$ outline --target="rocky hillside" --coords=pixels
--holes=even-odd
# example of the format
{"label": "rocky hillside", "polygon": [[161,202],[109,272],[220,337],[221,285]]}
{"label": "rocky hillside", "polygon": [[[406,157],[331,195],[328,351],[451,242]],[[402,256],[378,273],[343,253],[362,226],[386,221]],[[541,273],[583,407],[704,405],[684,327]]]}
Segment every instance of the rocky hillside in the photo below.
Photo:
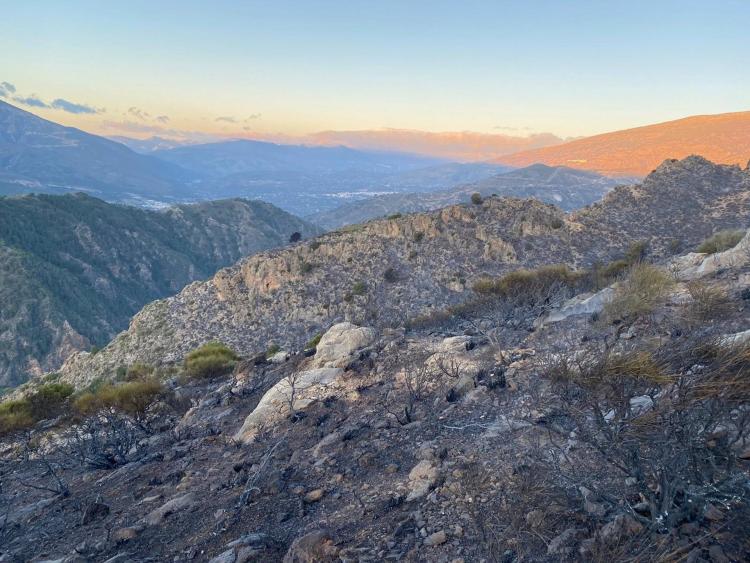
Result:
{"label": "rocky hillside", "polygon": [[[54,384],[30,403],[55,418],[40,422],[31,433],[5,433],[0,442],[0,558],[9,561],[205,561],[211,563],[364,563],[399,560],[412,563],[704,561],[714,563],[748,560],[750,437],[748,368],[750,364],[750,235],[734,247],[711,255],[691,253],[669,262],[638,263],[623,279],[596,292],[565,298],[551,294],[535,304],[523,290],[512,302],[496,299],[460,317],[438,319],[428,328],[359,326],[344,322],[329,327],[311,350],[282,350],[269,357],[227,362],[222,370],[156,380],[141,369],[116,386],[66,398],[64,386]],[[472,222],[454,208],[452,221]],[[546,236],[540,223],[528,236]],[[6,402],[0,421],[11,420]]]}
{"label": "rocky hillside", "polygon": [[567,142],[559,145],[520,152],[498,158],[497,163],[513,166],[527,166],[538,162],[552,166],[564,166],[593,171],[610,176],[646,176],[664,160],[670,158],[680,159],[693,154],[700,154],[718,163],[744,165],[750,158],[750,111],[730,113],[694,116],[672,121],[592,136]]}
{"label": "rocky hillside", "polygon": [[190,282],[209,277],[220,268],[250,254],[287,243],[292,232],[300,232],[306,236],[317,233],[314,227],[268,204],[252,201],[234,200],[179,206],[160,212],[110,204],[82,194],[65,196],[38,195],[0,198],[0,371],[0,387],[22,383],[28,377],[57,369],[72,352],[102,345],[127,326],[128,319],[146,303],[177,292]]}
{"label": "rocky hillside", "polygon": [[532,200],[489,198],[479,205],[452,206],[436,212],[411,215],[347,228],[286,249],[260,253],[218,273],[211,281],[191,285],[174,297],[152,303],[134,317],[129,328],[96,355],[80,354],[69,359],[62,371],[63,379],[82,387],[98,377],[111,377],[119,367],[139,362],[159,364],[181,361],[185,354],[206,341],[220,339],[245,356],[260,353],[273,344],[298,347],[322,329],[341,319],[374,326],[403,325],[471,298],[473,283],[485,275],[496,275],[516,269],[558,263],[584,267],[622,257],[632,243],[643,242],[655,258],[693,248],[716,230],[747,227],[750,215],[750,173],[737,167],[713,164],[697,156],[678,162],[666,162],[641,185],[619,188],[601,203],[567,216],[558,208]]}
{"label": "rocky hillside", "polygon": [[533,165],[526,168],[507,172],[448,190],[425,193],[410,193],[382,195],[359,201],[348,203],[334,209],[306,217],[312,222],[329,229],[366,221],[378,217],[385,217],[395,214],[421,212],[432,210],[469,201],[473,193],[478,193],[484,197],[493,195],[535,199],[558,206],[565,211],[571,211],[596,202],[615,186],[623,182],[588,172],[575,170],[565,167],[550,167],[543,165]]}

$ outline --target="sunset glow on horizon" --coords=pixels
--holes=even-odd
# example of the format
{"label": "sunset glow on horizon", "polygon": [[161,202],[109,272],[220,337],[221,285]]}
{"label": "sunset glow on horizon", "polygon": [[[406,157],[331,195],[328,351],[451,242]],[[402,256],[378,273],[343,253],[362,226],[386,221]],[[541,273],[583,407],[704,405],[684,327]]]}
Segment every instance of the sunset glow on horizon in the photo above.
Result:
{"label": "sunset glow on horizon", "polygon": [[744,70],[750,45],[745,23],[750,20],[750,3],[734,0],[709,3],[693,1],[631,2],[617,6],[585,0],[570,2],[370,2],[360,1],[260,2],[150,2],[102,3],[80,0],[64,3],[49,1],[8,3],[0,29],[0,50],[5,53],[0,69],[0,99],[53,121],[102,135],[141,138],[156,136],[202,142],[227,138],[249,138],[285,142],[361,144],[384,148],[411,135],[409,142],[439,148],[460,139],[476,149],[475,157],[557,144],[563,140],[685,117],[750,109],[750,78]]}

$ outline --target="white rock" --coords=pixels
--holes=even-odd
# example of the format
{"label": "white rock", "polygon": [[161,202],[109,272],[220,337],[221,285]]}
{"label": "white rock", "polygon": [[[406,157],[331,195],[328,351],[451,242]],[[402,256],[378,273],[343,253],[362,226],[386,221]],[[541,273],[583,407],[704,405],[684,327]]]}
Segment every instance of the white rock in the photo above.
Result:
{"label": "white rock", "polygon": [[550,312],[548,315],[537,320],[535,324],[538,329],[548,324],[555,323],[576,315],[591,314],[601,312],[606,304],[612,300],[615,290],[611,287],[607,287],[593,294],[583,294],[572,298],[567,301],[559,308]]}
{"label": "white rock", "polygon": [[316,348],[316,353],[314,357],[314,366],[319,367],[344,367],[358,352],[374,343],[376,336],[374,329],[367,327],[360,327],[348,322],[344,322],[332,326],[322,337]]}
{"label": "white rock", "polygon": [[279,364],[284,362],[288,360],[290,356],[289,352],[283,351],[278,351],[270,357],[268,359],[269,362],[275,364]]}
{"label": "white rock", "polygon": [[409,472],[409,486],[410,492],[407,497],[407,501],[411,501],[426,496],[435,485],[439,475],[439,470],[431,460],[422,460]]}
{"label": "white rock", "polygon": [[750,263],[750,229],[736,246],[723,252],[708,255],[697,253],[692,253],[672,260],[672,269],[676,270],[678,279],[685,281],[697,279],[704,277],[726,268],[740,268]]}
{"label": "white rock", "polygon": [[293,399],[292,407],[295,412],[304,409],[316,400],[322,398],[328,387],[336,383],[343,373],[343,368],[319,368],[301,372],[297,372],[281,380],[264,395],[256,407],[246,418],[243,425],[234,438],[239,441],[247,443],[252,442],[259,430],[271,422],[279,420],[291,414],[289,402]]}

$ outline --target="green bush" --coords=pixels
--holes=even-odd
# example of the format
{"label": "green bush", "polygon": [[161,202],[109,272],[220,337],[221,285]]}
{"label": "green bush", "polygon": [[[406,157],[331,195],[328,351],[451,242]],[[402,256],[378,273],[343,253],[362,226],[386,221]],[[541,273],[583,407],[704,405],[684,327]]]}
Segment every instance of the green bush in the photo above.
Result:
{"label": "green bush", "polygon": [[648,245],[647,241],[638,241],[630,244],[629,248],[626,252],[625,259],[628,264],[634,264],[644,259],[647,255]]}
{"label": "green bush", "polygon": [[188,377],[196,379],[208,379],[222,376],[232,371],[236,365],[239,358],[235,352],[220,342],[210,342],[191,352],[186,357],[184,363],[185,372]]}
{"label": "green bush", "polygon": [[28,397],[32,417],[37,420],[41,420],[57,416],[62,410],[68,398],[73,394],[74,390],[72,385],[65,383],[55,383],[44,384]]}
{"label": "green bush", "polygon": [[367,287],[365,283],[361,281],[358,281],[353,284],[351,292],[354,295],[358,295],[360,296],[365,294],[367,290]]}
{"label": "green bush", "polygon": [[132,381],[120,384],[112,384],[108,383],[101,386],[94,392],[87,392],[79,396],[75,401],[73,406],[76,413],[83,416],[90,416],[105,410],[113,410],[137,418],[143,417],[150,406],[164,395],[164,385],[154,377],[136,381]]}
{"label": "green bush", "polygon": [[480,193],[476,192],[471,194],[471,202],[476,205],[480,205],[483,203],[483,199]]}
{"label": "green bush", "polygon": [[701,253],[712,254],[724,251],[732,248],[737,245],[744,236],[745,232],[741,230],[725,230],[716,233],[700,244],[696,250]]}
{"label": "green bush", "polygon": [[636,263],[631,268],[627,277],[616,290],[612,301],[605,306],[605,316],[608,320],[623,319],[630,317],[636,317],[650,313],[662,302],[666,299],[675,282],[662,268],[646,263]]}
{"label": "green bush", "polygon": [[413,238],[414,242],[418,242],[417,243],[421,242],[424,238],[424,233],[420,231],[418,231],[414,233]]}
{"label": "green bush", "polygon": [[133,381],[147,378],[153,376],[155,371],[154,367],[143,363],[137,362],[127,368],[124,375],[124,379],[128,381]]}
{"label": "green bush", "polygon": [[29,428],[41,420],[53,418],[63,413],[74,390],[72,385],[65,383],[49,383],[39,387],[25,398],[0,403],[0,436]]}
{"label": "green bush", "polygon": [[0,404],[0,436],[6,435],[32,427],[36,422],[31,413],[31,407],[27,399],[18,399],[20,400],[6,401]]}
{"label": "green bush", "polygon": [[398,219],[402,217],[402,214],[400,213],[395,213],[388,216],[387,215],[387,219],[392,220]]}
{"label": "green bush", "polygon": [[270,345],[266,351],[266,358],[270,358],[271,357],[281,350],[280,345],[274,343]]}
{"label": "green bush", "polygon": [[311,349],[316,348],[320,341],[323,335],[323,333],[322,332],[318,332],[315,336],[308,341],[305,346],[305,349]]}
{"label": "green bush", "polygon": [[306,274],[311,273],[314,268],[313,264],[310,263],[306,261],[301,261],[300,266],[300,271],[302,274]]}

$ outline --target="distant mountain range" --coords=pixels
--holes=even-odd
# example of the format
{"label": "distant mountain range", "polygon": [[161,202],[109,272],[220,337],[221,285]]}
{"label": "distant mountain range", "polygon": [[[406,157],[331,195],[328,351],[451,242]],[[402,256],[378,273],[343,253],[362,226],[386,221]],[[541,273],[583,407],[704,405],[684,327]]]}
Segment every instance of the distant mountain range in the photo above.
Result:
{"label": "distant mountain range", "polygon": [[308,220],[325,228],[332,229],[346,225],[395,214],[427,211],[455,204],[468,202],[474,192],[486,197],[494,195],[537,199],[544,202],[554,204],[566,211],[571,211],[598,201],[612,188],[624,182],[589,172],[563,167],[551,167],[543,165],[533,165],[526,168],[507,172],[447,190],[419,193],[387,194],[345,204],[334,209],[307,216]]}
{"label": "distant mountain range", "polygon": [[673,158],[680,159],[693,154],[698,154],[717,163],[745,165],[750,158],[750,111],[712,115],[693,116],[673,121],[597,135],[554,146],[535,149],[497,158],[494,162],[510,166],[521,167],[540,162],[551,166],[565,166],[593,171],[610,176],[645,176],[666,159]]}
{"label": "distant mountain range", "polygon": [[0,195],[36,192],[55,193],[59,194],[80,191],[91,193],[109,200],[143,204],[155,200],[162,202],[179,201],[186,196],[183,185],[190,180],[190,174],[183,169],[168,162],[135,153],[122,144],[72,128],[59,125],[0,101]]}
{"label": "distant mountain range", "polygon": [[108,136],[109,139],[122,144],[134,151],[143,154],[149,154],[159,150],[166,150],[183,146],[190,143],[178,140],[170,139],[157,136],[153,136],[146,139],[139,139],[123,136]]}
{"label": "distant mountain range", "polygon": [[80,193],[66,196],[43,195],[0,197],[0,386],[22,383],[29,375],[57,369],[71,352],[107,342],[114,334],[127,327],[128,319],[149,301],[173,294],[192,281],[203,279],[244,256],[287,243],[294,231],[306,236],[318,233],[316,228],[267,203],[255,201],[229,200],[177,206],[161,211],[151,211],[129,206],[113,205]]}

